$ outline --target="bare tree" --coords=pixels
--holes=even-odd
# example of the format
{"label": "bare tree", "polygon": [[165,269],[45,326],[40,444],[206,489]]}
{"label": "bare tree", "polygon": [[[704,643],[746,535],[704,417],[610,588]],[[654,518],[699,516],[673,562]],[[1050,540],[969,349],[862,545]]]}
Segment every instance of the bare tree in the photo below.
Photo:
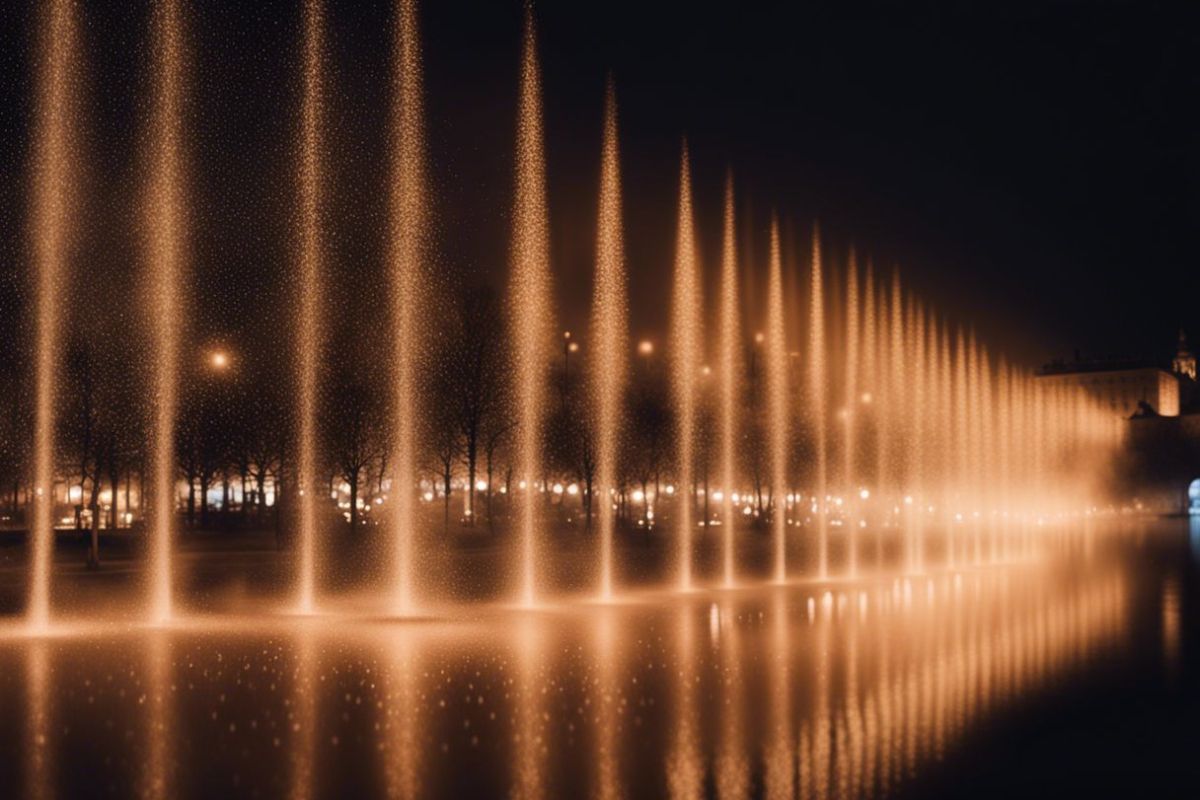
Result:
{"label": "bare tree", "polygon": [[458,296],[456,321],[447,365],[457,401],[459,434],[466,471],[466,516],[468,524],[472,524],[476,515],[475,500],[480,451],[490,430],[502,424],[498,419],[504,415],[505,398],[503,388],[506,381],[507,349],[504,344],[504,314],[494,291],[488,286],[465,289]]}
{"label": "bare tree", "polygon": [[329,454],[334,463],[335,475],[349,487],[349,519],[351,531],[357,531],[360,516],[359,501],[369,468],[378,463],[386,452],[384,408],[381,393],[374,391],[359,378],[340,387],[336,403],[336,412],[330,416]]}

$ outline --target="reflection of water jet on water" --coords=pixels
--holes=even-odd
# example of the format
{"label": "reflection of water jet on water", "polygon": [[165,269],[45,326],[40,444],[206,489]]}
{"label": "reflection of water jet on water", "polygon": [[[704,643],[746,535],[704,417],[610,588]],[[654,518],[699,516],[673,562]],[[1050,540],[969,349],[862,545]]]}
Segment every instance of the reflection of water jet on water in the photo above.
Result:
{"label": "reflection of water jet on water", "polygon": [[25,795],[33,800],[49,800],[55,796],[53,745],[51,723],[53,716],[49,691],[52,676],[48,642],[34,641],[27,646],[25,657],[26,714],[27,724],[24,741],[26,753],[25,776]]}
{"label": "reflection of water jet on water", "polygon": [[174,739],[170,699],[172,662],[171,641],[159,632],[148,644],[146,651],[147,688],[144,695],[147,708],[146,719],[146,749],[145,770],[141,795],[148,800],[160,800],[175,796],[175,788],[173,784],[171,743]]}
{"label": "reflection of water jet on water", "polygon": [[795,752],[792,733],[793,715],[790,666],[792,649],[789,614],[786,595],[777,592],[771,599],[771,636],[770,649],[767,655],[768,711],[769,727],[763,743],[763,796],[768,800],[789,800],[795,796]]}
{"label": "reflection of water jet on water", "polygon": [[593,662],[597,673],[594,683],[595,729],[596,742],[594,752],[595,788],[593,795],[598,800],[614,800],[623,796],[620,775],[620,749],[619,724],[622,705],[621,693],[617,683],[618,668],[621,660],[619,631],[615,629],[617,623],[612,613],[603,609],[596,620],[593,641],[595,649]]}
{"label": "reflection of water jet on water", "polygon": [[689,605],[680,606],[677,619],[677,638],[674,655],[676,660],[675,679],[674,717],[676,722],[673,740],[668,746],[667,767],[667,791],[672,800],[693,800],[700,797],[703,787],[704,773],[697,733],[697,688],[698,679],[695,654],[694,611]]}
{"label": "reflection of water jet on water", "polygon": [[388,796],[408,800],[422,796],[421,766],[420,759],[422,748],[418,733],[421,728],[419,679],[422,671],[421,651],[414,637],[402,636],[394,640],[390,637],[381,648],[381,654],[387,666],[384,686],[387,701],[383,708],[386,718],[384,725],[385,745],[381,750],[387,755],[384,765],[384,778]]}
{"label": "reflection of water jet on water", "polygon": [[545,779],[543,767],[543,755],[546,748],[546,734],[543,721],[539,671],[544,655],[540,632],[536,620],[526,619],[519,623],[515,644],[517,650],[512,655],[516,670],[515,682],[514,737],[515,752],[510,762],[515,772],[513,784],[513,796],[535,800],[545,795]]}
{"label": "reflection of water jet on water", "polygon": [[719,650],[721,682],[720,694],[725,700],[721,707],[720,733],[714,765],[717,800],[736,800],[747,796],[750,786],[749,763],[745,753],[746,731],[743,706],[745,702],[745,677],[742,672],[742,659],[739,649],[739,637],[738,622],[731,608],[720,609],[712,607],[721,617],[718,627],[720,632],[714,643]]}
{"label": "reflection of water jet on water", "polygon": [[318,701],[320,687],[318,683],[319,654],[312,631],[301,631],[294,639],[296,660],[293,669],[290,708],[286,718],[289,724],[290,785],[288,795],[291,800],[307,800],[315,795],[317,744],[316,738]]}

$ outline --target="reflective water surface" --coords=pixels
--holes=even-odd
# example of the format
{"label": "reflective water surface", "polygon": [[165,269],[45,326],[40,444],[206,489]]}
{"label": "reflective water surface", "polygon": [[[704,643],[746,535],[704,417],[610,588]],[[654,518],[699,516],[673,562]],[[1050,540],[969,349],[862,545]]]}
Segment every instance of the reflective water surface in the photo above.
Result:
{"label": "reflective water surface", "polygon": [[1159,644],[1147,655],[1162,667],[1146,680],[1166,683],[1184,674],[1190,565],[1187,535],[1174,524],[1047,562],[855,582],[647,596],[612,605],[572,604],[529,612],[488,607],[459,618],[403,622],[381,619],[196,619],[166,630],[73,631],[32,641],[7,632],[0,641],[0,796],[291,797],[417,796],[857,798],[919,793],[928,778],[974,757],[971,738],[1017,712],[1032,713],[1056,693],[1085,685],[1149,634]]}

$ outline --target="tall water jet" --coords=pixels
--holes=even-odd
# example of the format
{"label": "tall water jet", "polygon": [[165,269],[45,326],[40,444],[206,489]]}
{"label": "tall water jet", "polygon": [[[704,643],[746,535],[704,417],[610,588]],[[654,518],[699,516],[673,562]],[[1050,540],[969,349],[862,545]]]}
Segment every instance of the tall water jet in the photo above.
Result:
{"label": "tall water jet", "polygon": [[828,532],[826,500],[827,489],[826,414],[825,335],[824,308],[824,297],[819,229],[814,226],[812,241],[812,256],[810,278],[809,397],[815,452],[814,476],[815,514],[817,525],[817,571],[820,579],[828,577]]}
{"label": "tall water jet", "polygon": [[739,316],[738,275],[735,229],[734,191],[732,174],[728,174],[726,180],[723,228],[723,243],[721,272],[718,347],[720,394],[719,425],[721,484],[723,493],[721,509],[723,585],[728,588],[735,584],[734,532],[737,510],[733,499],[737,476],[737,421],[740,413],[741,369],[740,352],[741,332]]}
{"label": "tall water jet", "polygon": [[539,497],[535,482],[541,477],[544,369],[548,358],[550,299],[549,230],[542,123],[540,74],[536,53],[536,34],[531,10],[526,10],[516,148],[516,171],[509,297],[512,318],[516,416],[516,474],[526,487],[520,498],[518,528],[521,567],[520,600],[528,607],[536,600],[537,534]]}
{"label": "tall water jet", "polygon": [[592,393],[596,417],[596,495],[599,499],[598,516],[600,540],[600,595],[602,599],[611,599],[613,588],[613,543],[615,520],[611,495],[617,484],[618,436],[625,385],[627,349],[627,293],[623,246],[615,89],[610,78],[607,88],[601,166],[596,260],[591,327],[593,344]]}
{"label": "tall water jet", "polygon": [[[845,304],[844,399],[842,440],[843,446],[842,489],[848,502],[854,507],[857,490],[854,485],[858,419],[856,408],[858,404],[859,338],[859,305],[857,265],[853,248],[848,255]],[[857,528],[856,521],[851,514],[847,531],[848,573],[853,578],[857,573]]]}
{"label": "tall water jet", "polygon": [[160,624],[170,619],[173,605],[171,548],[174,516],[175,452],[179,335],[183,306],[180,294],[185,253],[184,170],[182,160],[183,47],[181,14],[176,0],[163,0],[155,6],[154,21],[155,98],[150,142],[151,156],[147,211],[146,267],[151,291],[154,358],[153,423],[150,454],[153,483],[151,532],[148,541],[149,612],[151,623]]}
{"label": "tall water jet", "polygon": [[964,481],[969,472],[971,455],[969,445],[970,436],[968,388],[965,334],[960,326],[956,331],[953,361],[954,431],[954,481],[950,481],[956,506],[955,514],[950,520],[950,533],[948,539],[949,561],[952,568],[965,558],[960,527],[955,524],[961,520],[966,508]]}
{"label": "tall water jet", "polygon": [[686,591],[692,587],[692,539],[694,490],[693,486],[697,375],[701,360],[700,337],[700,320],[701,296],[694,233],[688,149],[684,141],[681,158],[680,188],[671,326],[672,357],[672,381],[676,418],[677,452],[678,552],[680,588]]}
{"label": "tall water jet", "polygon": [[783,283],[778,220],[773,217],[770,232],[769,264],[765,352],[768,445],[769,450],[771,490],[774,501],[771,518],[773,542],[773,575],[776,582],[786,581],[787,468],[789,447],[787,353],[784,314]]}
{"label": "tall water jet", "polygon": [[74,4],[68,0],[54,0],[46,5],[39,51],[45,56],[38,75],[35,139],[32,164],[32,194],[30,230],[36,279],[35,403],[33,484],[35,497],[33,523],[30,529],[31,557],[27,612],[29,624],[36,629],[45,629],[50,617],[50,587],[54,540],[53,505],[57,382],[60,324],[58,316],[67,277],[74,205],[70,193],[76,177],[75,131],[78,96],[78,46]]}
{"label": "tall water jet", "polygon": [[876,501],[880,511],[876,524],[876,563],[882,569],[884,562],[884,535],[885,523],[890,516],[891,500],[889,492],[891,441],[891,370],[889,353],[890,331],[887,292],[881,281],[871,283],[875,290],[874,316],[875,326],[875,355],[874,372],[876,384],[874,395],[875,427],[876,439],[875,443]]}
{"label": "tall water jet", "polygon": [[392,370],[392,425],[394,441],[392,489],[393,604],[398,614],[410,614],[414,605],[413,573],[415,525],[415,473],[417,456],[416,421],[418,413],[417,360],[417,338],[421,329],[422,292],[427,228],[425,160],[421,55],[416,0],[398,0],[394,37],[394,65],[391,125],[391,180],[389,204],[389,257],[391,274],[393,359]]}
{"label": "tall water jet", "polygon": [[297,430],[299,525],[297,595],[297,608],[300,613],[312,613],[315,601],[315,569],[318,483],[316,446],[317,428],[318,369],[321,347],[319,299],[321,295],[322,247],[322,89],[323,15],[320,0],[305,0],[303,11],[304,44],[303,51],[303,88],[299,164],[300,236],[298,259],[299,272],[297,334]]}
{"label": "tall water jet", "polygon": [[[893,450],[888,457],[891,470],[889,489],[892,493],[891,502],[900,503],[905,489],[905,474],[908,460],[907,455],[908,433],[906,427],[909,392],[905,377],[905,361],[907,356],[905,348],[903,298],[898,269],[893,268],[891,279],[888,339],[888,379],[890,386],[888,394],[887,423],[890,429],[889,442]],[[901,528],[902,553],[907,557],[910,528],[910,516],[901,508],[902,514],[896,521]],[[908,568],[908,558],[902,559],[902,568]]]}
{"label": "tall water jet", "polygon": [[[862,294],[862,318],[859,386],[862,393],[856,400],[863,414],[865,424],[859,429],[869,434],[870,451],[864,449],[864,455],[868,452],[877,452],[880,446],[879,415],[877,392],[879,374],[877,366],[876,302],[872,262],[868,260],[865,267]],[[858,523],[859,527],[868,518],[873,484],[876,504],[879,500],[878,472],[881,461],[876,454],[876,463],[868,470],[869,462],[863,458],[863,491],[858,495],[863,505]],[[877,538],[881,526],[877,523],[875,527]]]}

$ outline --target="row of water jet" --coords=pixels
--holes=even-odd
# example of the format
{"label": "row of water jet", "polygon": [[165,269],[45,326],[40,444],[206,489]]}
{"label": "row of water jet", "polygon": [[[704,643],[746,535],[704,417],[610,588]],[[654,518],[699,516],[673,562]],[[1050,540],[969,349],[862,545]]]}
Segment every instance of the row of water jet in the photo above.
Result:
{"label": "row of water jet", "polygon": [[[819,521],[836,519],[845,526],[899,531],[902,564],[919,572],[932,556],[927,547],[935,534],[941,541],[940,559],[952,565],[1006,557],[1017,520],[1035,525],[1083,506],[1096,492],[1097,471],[1073,466],[1099,464],[1120,440],[1120,420],[1076,389],[1041,382],[1033,374],[991,354],[971,332],[932,313],[913,293],[905,291],[896,272],[885,284],[877,283],[869,267],[864,280],[853,260],[847,261],[843,307],[832,309],[844,323],[839,330],[825,321],[829,300],[821,295],[820,250],[814,245],[810,304],[808,424],[815,451],[812,466],[795,465],[804,497],[802,510]],[[827,477],[824,452],[828,442],[840,446],[843,461],[837,475]],[[849,571],[855,570],[854,549],[846,557]]]}
{"label": "row of water jet", "polygon": [[[668,356],[675,425],[673,540],[678,587],[692,588],[697,532],[719,521],[722,584],[736,584],[736,523],[749,509],[741,413],[747,385],[741,357],[762,344],[767,405],[763,452],[767,502],[756,510],[772,522],[771,576],[779,581],[800,573],[797,549],[811,553],[804,574],[833,575],[831,547],[839,548],[844,573],[854,575],[867,557],[859,528],[875,532],[873,563],[883,565],[884,535],[901,532],[903,568],[919,572],[936,558],[952,566],[1028,552],[1037,522],[1078,507],[1095,475],[1070,465],[1099,459],[1118,439],[1118,421],[1074,390],[1040,384],[1032,375],[990,354],[968,330],[932,313],[893,273],[884,281],[854,260],[827,259],[814,231],[808,273],[784,261],[779,224],[770,226],[765,320],[745,312],[739,286],[754,287],[754,263],[739,264],[732,177],[726,187],[716,342],[706,342],[701,322],[704,288],[697,249],[687,145],[682,151]],[[392,609],[407,614],[414,605],[415,528],[420,310],[427,280],[428,220],[420,50],[414,0],[399,0],[395,30],[386,251],[391,282],[392,392]],[[532,16],[527,11],[520,79],[509,301],[512,316],[514,471],[518,485],[531,487],[517,495],[518,598],[532,605],[539,586],[540,497],[533,487],[543,479],[544,381],[551,337],[551,274],[540,78]],[[180,11],[168,0],[155,14],[156,80],[150,147],[146,261],[153,295],[155,356],[150,615],[160,621],[171,614],[170,548],[172,465],[186,206],[180,115],[183,91]],[[302,87],[297,155],[296,341],[297,610],[313,611],[317,584],[318,500],[317,404],[322,343],[323,201],[323,11],[319,0],[303,4]],[[48,5],[39,94],[32,225],[38,282],[35,488],[48,499],[53,478],[56,310],[67,265],[76,48],[70,4]],[[597,432],[599,535],[596,582],[602,598],[614,594],[614,513],[629,326],[623,249],[615,99],[610,84],[605,111],[592,320],[592,397]],[[696,442],[702,405],[699,378],[710,347],[719,374],[719,520],[697,518]],[[51,502],[36,503],[29,615],[44,624],[49,612]],[[807,286],[807,292],[785,292],[788,279]]]}

